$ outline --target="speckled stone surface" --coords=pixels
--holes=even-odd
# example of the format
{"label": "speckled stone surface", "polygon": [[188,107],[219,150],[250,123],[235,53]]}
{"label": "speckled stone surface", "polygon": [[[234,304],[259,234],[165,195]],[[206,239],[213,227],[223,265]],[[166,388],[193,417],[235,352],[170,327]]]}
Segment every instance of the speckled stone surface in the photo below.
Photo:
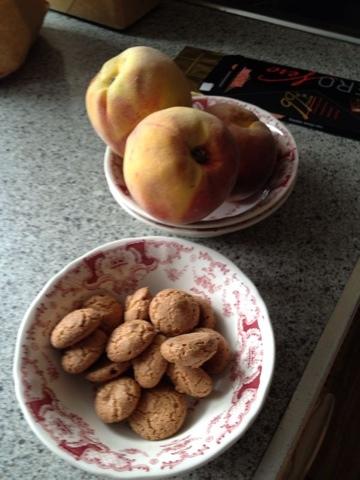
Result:
{"label": "speckled stone surface", "polygon": [[[161,234],[131,218],[119,208],[107,190],[103,170],[104,146],[91,129],[85,113],[84,94],[88,82],[104,61],[127,47],[139,44],[154,46],[173,56],[187,44],[307,68],[360,80],[359,47],[186,4],[166,2],[125,32],[119,33],[53,13],[48,14],[40,36],[22,69],[11,77],[0,82],[0,266],[1,316],[0,353],[0,477],[8,479],[58,480],[67,478],[88,479],[95,477],[72,467],[48,451],[31,433],[16,403],[11,372],[16,333],[27,307],[48,279],[72,259],[101,244],[121,237]],[[360,143],[296,126],[289,126],[299,146],[301,163],[299,177],[294,191],[284,206],[271,217],[247,230],[215,239],[201,240],[203,244],[218,250],[235,262],[256,284],[267,304],[273,321],[277,347],[277,364],[270,395],[259,417],[245,436],[229,450],[209,465],[185,476],[183,480],[251,479],[317,341],[356,262],[360,245]]]}

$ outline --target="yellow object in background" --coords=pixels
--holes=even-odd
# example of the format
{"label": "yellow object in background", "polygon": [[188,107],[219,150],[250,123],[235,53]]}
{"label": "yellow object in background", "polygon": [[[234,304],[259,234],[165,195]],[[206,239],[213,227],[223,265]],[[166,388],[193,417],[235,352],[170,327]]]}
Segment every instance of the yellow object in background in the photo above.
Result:
{"label": "yellow object in background", "polygon": [[24,61],[28,52],[40,29],[45,15],[48,9],[48,4],[46,0],[0,0],[0,78],[8,75],[18,69]]}

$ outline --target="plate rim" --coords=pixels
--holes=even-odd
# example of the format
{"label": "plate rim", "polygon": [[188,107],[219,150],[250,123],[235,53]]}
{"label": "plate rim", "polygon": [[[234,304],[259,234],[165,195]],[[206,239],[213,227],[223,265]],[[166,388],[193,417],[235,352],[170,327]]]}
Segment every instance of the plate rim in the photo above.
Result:
{"label": "plate rim", "polygon": [[210,229],[191,230],[184,227],[175,227],[159,222],[154,222],[147,218],[142,216],[127,206],[123,204],[120,205],[126,213],[127,213],[135,219],[149,226],[172,234],[190,238],[212,238],[244,230],[259,223],[272,215],[283,206],[290,196],[294,189],[296,181],[294,182],[283,197],[271,208],[258,215],[247,220],[241,221],[235,224],[217,228],[216,230]]}

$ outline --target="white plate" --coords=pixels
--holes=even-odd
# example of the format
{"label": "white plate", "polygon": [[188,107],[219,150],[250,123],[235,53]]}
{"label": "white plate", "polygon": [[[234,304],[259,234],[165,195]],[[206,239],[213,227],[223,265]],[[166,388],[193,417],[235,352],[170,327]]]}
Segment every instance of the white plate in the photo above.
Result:
{"label": "white plate", "polygon": [[[191,228],[204,228],[226,226],[237,224],[239,220],[246,220],[255,217],[271,208],[293,187],[297,174],[299,161],[297,147],[294,139],[285,125],[268,112],[256,106],[231,98],[211,96],[198,96],[193,98],[194,107],[201,109],[216,103],[234,103],[239,104],[256,114],[272,131],[277,141],[279,154],[277,166],[272,177],[264,189],[246,200],[240,202],[226,201],[221,206],[200,222],[191,223]],[[122,160],[107,148],[105,153],[104,164],[105,175],[109,189],[117,203],[128,208],[151,221],[160,222],[141,208],[132,198],[125,184],[122,172]],[[170,223],[166,225],[180,226]]]}
{"label": "white plate", "polygon": [[244,221],[240,221],[236,224],[228,226],[213,227],[206,229],[198,229],[194,228],[190,229],[191,225],[184,226],[184,227],[168,225],[155,221],[143,216],[132,210],[123,204],[122,207],[128,214],[145,224],[162,231],[185,237],[200,238],[208,238],[215,237],[242,230],[250,227],[270,216],[283,205],[292,192],[295,182],[294,182],[287,192],[285,196],[282,197],[276,205],[257,216]]}

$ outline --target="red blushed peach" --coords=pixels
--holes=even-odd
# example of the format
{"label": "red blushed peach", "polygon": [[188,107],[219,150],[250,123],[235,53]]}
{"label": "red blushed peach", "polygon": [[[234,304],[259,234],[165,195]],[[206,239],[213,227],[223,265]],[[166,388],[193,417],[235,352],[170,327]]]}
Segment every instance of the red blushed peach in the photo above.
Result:
{"label": "red blushed peach", "polygon": [[262,122],[258,118],[255,114],[240,106],[226,103],[219,103],[207,108],[206,111],[215,115],[224,122],[232,134],[238,146],[240,156],[238,176],[232,193],[232,197],[241,200],[259,191],[266,183],[269,179],[274,169],[277,155],[277,149],[275,140],[269,128]]}
{"label": "red blushed peach", "polygon": [[236,143],[223,122],[213,115],[193,108],[183,107],[173,107],[152,114],[142,120],[128,138],[126,146],[123,166],[126,185],[135,201],[150,214],[160,220],[177,224],[184,224],[197,221],[205,217],[220,205],[227,198],[233,187],[238,173],[239,157]]}
{"label": "red blushed peach", "polygon": [[96,132],[111,149],[119,155],[123,157],[125,146],[126,138],[139,122],[149,114],[162,109],[174,106],[191,106],[190,86],[185,76],[171,59],[156,49],[138,46],[127,49],[119,55],[107,61],[91,82],[86,93],[86,105],[88,116]]}

